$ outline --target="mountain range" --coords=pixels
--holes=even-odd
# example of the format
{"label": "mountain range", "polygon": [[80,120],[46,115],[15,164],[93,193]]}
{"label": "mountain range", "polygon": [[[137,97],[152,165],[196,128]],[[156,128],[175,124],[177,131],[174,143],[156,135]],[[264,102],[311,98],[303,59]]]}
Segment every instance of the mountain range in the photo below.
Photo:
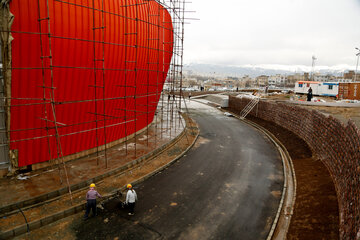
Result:
{"label": "mountain range", "polygon": [[[298,73],[311,72],[311,66],[295,65],[297,66],[275,65],[254,65],[234,66],[230,66],[211,64],[189,63],[191,64],[184,64],[183,68],[184,74],[193,75],[200,75],[218,77],[241,77],[245,75],[249,75],[250,77],[254,77],[262,75],[274,75],[278,74],[287,75],[292,75]],[[339,65],[333,67],[321,66],[315,67],[315,72],[319,73],[324,75],[329,74],[336,76],[342,76],[344,72],[354,69],[350,66],[344,65]]]}

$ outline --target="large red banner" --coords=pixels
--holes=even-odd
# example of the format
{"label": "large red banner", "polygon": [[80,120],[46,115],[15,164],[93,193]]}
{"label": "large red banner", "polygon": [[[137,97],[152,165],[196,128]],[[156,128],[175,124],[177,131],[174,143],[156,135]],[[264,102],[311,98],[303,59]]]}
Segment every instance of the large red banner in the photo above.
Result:
{"label": "large red banner", "polygon": [[136,0],[14,0],[10,2],[10,10],[15,17],[11,32],[14,39],[12,43],[11,127],[10,148],[18,151],[19,167],[58,158],[62,150],[64,156],[87,150],[124,137],[142,129],[152,122],[172,56],[173,40],[173,30],[170,16],[166,9],[155,1]]}

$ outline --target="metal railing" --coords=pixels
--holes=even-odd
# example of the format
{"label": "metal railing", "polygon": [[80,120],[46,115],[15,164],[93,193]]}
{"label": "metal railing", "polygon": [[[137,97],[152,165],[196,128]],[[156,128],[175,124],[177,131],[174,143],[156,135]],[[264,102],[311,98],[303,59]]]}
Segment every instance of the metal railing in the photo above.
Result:
{"label": "metal railing", "polygon": [[250,100],[250,101],[244,108],[240,113],[240,118],[243,119],[247,116],[250,111],[256,106],[260,99],[260,97],[256,97]]}

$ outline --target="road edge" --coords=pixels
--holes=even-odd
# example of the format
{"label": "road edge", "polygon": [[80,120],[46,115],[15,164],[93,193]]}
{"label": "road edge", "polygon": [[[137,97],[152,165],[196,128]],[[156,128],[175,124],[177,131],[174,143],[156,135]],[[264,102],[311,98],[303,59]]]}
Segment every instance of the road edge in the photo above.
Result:
{"label": "road edge", "polygon": [[203,104],[209,105],[223,112],[227,112],[236,118],[260,131],[267,136],[276,147],[280,153],[283,165],[284,183],[283,188],[282,195],[276,215],[269,232],[268,236],[265,240],[278,239],[286,239],[287,234],[290,224],[293,213],[294,208],[296,199],[296,191],[297,185],[295,172],[292,160],[287,150],[283,144],[269,131],[263,127],[249,120],[240,118],[237,114],[222,108],[217,104],[207,104],[200,101],[193,100]]}
{"label": "road edge", "polygon": [[290,224],[293,213],[296,197],[296,189],[297,185],[295,172],[292,160],[287,150],[283,144],[270,132],[266,129],[259,125],[255,123],[245,119],[241,119],[236,116],[240,120],[264,133],[273,143],[277,148],[281,156],[284,169],[284,183],[282,195],[279,205],[277,213],[272,225],[271,229],[268,235],[267,240],[276,239],[286,239],[287,234]]}

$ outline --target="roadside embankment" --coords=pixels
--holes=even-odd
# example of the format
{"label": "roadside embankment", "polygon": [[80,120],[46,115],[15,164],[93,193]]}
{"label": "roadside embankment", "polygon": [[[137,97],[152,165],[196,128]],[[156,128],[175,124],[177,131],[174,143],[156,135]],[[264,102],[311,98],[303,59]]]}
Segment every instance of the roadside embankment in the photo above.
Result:
{"label": "roadside embankment", "polygon": [[[315,157],[320,160],[326,167],[335,185],[339,207],[340,223],[339,229],[340,235],[340,239],[355,239],[360,238],[360,179],[358,178],[360,171],[360,131],[351,119],[345,124],[332,116],[327,116],[318,111],[288,104],[265,101],[261,100],[255,108],[250,112],[250,116],[256,117],[263,120],[274,123],[294,133],[307,143]],[[249,100],[245,98],[238,98],[229,96],[229,109],[236,113],[240,111],[245,107]],[[296,176],[300,175],[297,172],[295,162],[295,168]],[[314,186],[321,183],[313,182]],[[298,182],[299,188],[301,184]],[[305,165],[300,163],[299,165]]]}

